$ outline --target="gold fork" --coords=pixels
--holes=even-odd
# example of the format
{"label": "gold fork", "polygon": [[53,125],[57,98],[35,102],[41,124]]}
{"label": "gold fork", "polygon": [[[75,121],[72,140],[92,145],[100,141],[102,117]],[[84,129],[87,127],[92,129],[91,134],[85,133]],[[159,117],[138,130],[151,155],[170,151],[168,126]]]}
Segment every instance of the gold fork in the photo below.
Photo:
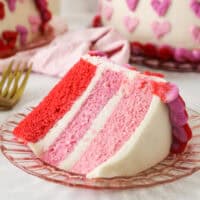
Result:
{"label": "gold fork", "polygon": [[[8,110],[12,108],[19,100],[23,94],[25,88],[31,71],[32,69],[32,65],[33,64],[29,65],[26,63],[18,63],[14,71],[13,68],[15,62],[13,61],[3,70],[1,79],[0,84],[0,110]],[[24,73],[24,77],[23,75]]]}

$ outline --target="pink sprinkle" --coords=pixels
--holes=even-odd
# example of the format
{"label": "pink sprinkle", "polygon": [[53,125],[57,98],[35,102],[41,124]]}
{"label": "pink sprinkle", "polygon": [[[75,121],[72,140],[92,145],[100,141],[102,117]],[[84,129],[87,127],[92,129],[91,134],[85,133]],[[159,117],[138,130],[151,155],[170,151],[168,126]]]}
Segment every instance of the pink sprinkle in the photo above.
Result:
{"label": "pink sprinkle", "polygon": [[91,56],[96,56],[103,57],[107,57],[106,53],[102,51],[96,50],[92,50],[94,51],[90,51],[87,53]]}
{"label": "pink sprinkle", "polygon": [[197,61],[196,62],[200,61],[200,52],[197,48],[197,50],[193,50],[192,53],[193,57],[193,61]]}
{"label": "pink sprinkle", "polygon": [[7,0],[8,6],[11,12],[15,11],[16,7],[16,0]]}
{"label": "pink sprinkle", "polygon": [[175,51],[175,55],[174,55],[176,60],[180,62],[184,62],[183,61],[192,59],[193,56],[191,51],[184,48],[177,48]]}
{"label": "pink sprinkle", "polygon": [[169,103],[173,101],[178,98],[179,94],[179,90],[177,86],[173,84],[170,83],[170,89],[167,93],[165,97],[165,103]]}
{"label": "pink sprinkle", "polygon": [[29,22],[31,25],[31,29],[33,33],[39,32],[38,31],[42,22],[40,17],[38,16],[29,16]]}
{"label": "pink sprinkle", "polygon": [[200,18],[200,5],[199,1],[195,0],[191,0],[191,2],[190,6],[193,11],[194,12],[196,16]]}
{"label": "pink sprinkle", "polygon": [[174,111],[172,112],[184,111],[185,109],[185,103],[180,97],[180,95],[178,98],[173,101],[169,103],[168,104],[168,105],[171,111],[172,110]]}
{"label": "pink sprinkle", "polygon": [[16,26],[16,29],[20,36],[20,43],[23,47],[27,42],[27,39],[28,31],[26,27],[21,25],[17,25],[19,26]]}
{"label": "pink sprinkle", "polygon": [[185,127],[173,127],[173,134],[177,139],[179,141],[183,143],[185,143],[189,140],[188,135],[184,128]]}
{"label": "pink sprinkle", "polygon": [[137,71],[137,68],[129,64],[124,64],[124,67],[130,70]]}
{"label": "pink sprinkle", "polygon": [[41,24],[41,20],[40,16],[29,16],[29,22],[33,24]]}
{"label": "pink sprinkle", "polygon": [[47,6],[47,1],[45,0],[37,0],[37,2],[40,6],[42,10],[45,10]]}
{"label": "pink sprinkle", "polygon": [[[186,110],[182,111],[178,111],[179,109],[179,107],[177,107],[176,111],[172,110],[174,111],[169,110],[171,111],[170,114],[170,119],[173,126],[179,127],[184,125],[187,124],[188,118],[188,116],[185,111]],[[180,108],[181,110],[181,107]]]}

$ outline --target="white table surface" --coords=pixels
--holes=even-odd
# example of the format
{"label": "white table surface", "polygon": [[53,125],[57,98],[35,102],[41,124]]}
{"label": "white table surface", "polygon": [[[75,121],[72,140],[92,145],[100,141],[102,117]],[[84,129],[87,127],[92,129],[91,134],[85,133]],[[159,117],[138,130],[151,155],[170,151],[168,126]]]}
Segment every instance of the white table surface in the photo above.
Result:
{"label": "white table surface", "polygon": [[[110,200],[108,199],[117,200],[170,200],[193,200],[200,199],[200,192],[199,188],[200,184],[200,172],[188,177],[172,183],[147,189],[118,191],[96,191],[66,187],[45,181],[27,174],[13,166],[0,154],[0,200],[45,200],[43,199],[51,200],[74,200],[78,199],[85,200]],[[48,92],[55,84],[59,79],[36,74],[32,74],[23,97],[14,110],[7,112],[0,112],[0,124],[4,122],[8,118],[25,107],[32,105],[36,105]],[[171,81],[177,84],[180,88],[181,93],[185,99],[188,106],[192,108],[197,109],[196,105],[200,105],[200,74],[190,73],[179,73],[165,72],[166,78]],[[72,16],[71,20],[73,28],[78,26],[73,20],[79,20],[79,25],[84,26],[89,24],[89,21],[87,17],[78,19],[77,16]]]}

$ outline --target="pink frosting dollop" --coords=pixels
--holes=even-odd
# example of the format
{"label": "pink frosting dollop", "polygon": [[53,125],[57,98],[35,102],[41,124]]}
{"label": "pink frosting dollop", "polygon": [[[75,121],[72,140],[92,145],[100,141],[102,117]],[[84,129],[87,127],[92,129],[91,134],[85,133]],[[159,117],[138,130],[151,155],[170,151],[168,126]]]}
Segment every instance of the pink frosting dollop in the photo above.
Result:
{"label": "pink frosting dollop", "polygon": [[186,109],[185,104],[183,100],[179,94],[179,91],[177,94],[178,89],[174,84],[173,86],[166,95],[167,96],[171,97],[166,99],[168,99],[167,104],[169,111],[170,119],[172,127],[173,141],[171,148],[171,152],[174,153],[182,153],[185,149],[189,140],[190,140],[192,136],[192,132],[188,124],[188,115]]}
{"label": "pink frosting dollop", "polygon": [[174,84],[167,82],[168,83],[158,82],[152,81],[152,90],[155,95],[159,96],[162,101],[166,104],[169,110],[169,115],[171,123],[172,129],[172,139],[173,137],[171,148],[171,153],[175,153],[175,154],[184,152],[185,149],[188,143],[192,136],[192,132],[188,124],[188,115],[186,109],[185,104],[179,93],[179,91],[178,87]]}

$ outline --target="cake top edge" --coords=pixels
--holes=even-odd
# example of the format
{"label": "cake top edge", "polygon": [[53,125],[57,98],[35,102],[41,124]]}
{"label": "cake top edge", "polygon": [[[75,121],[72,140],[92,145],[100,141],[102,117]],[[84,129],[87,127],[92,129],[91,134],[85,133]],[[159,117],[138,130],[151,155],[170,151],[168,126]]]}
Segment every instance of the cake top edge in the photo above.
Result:
{"label": "cake top edge", "polygon": [[144,76],[144,78],[147,77],[157,82],[169,82],[163,77],[165,77],[163,74],[147,70],[145,71],[140,71],[136,68],[138,67],[133,66],[130,64],[126,64],[122,65],[118,64],[115,62],[106,57],[106,55],[100,54],[94,54],[89,53],[89,54],[84,55],[80,58],[87,61],[94,65],[97,65],[104,68],[110,68],[115,71],[119,72],[120,71],[125,73],[126,74],[131,74],[136,76],[137,75]]}

